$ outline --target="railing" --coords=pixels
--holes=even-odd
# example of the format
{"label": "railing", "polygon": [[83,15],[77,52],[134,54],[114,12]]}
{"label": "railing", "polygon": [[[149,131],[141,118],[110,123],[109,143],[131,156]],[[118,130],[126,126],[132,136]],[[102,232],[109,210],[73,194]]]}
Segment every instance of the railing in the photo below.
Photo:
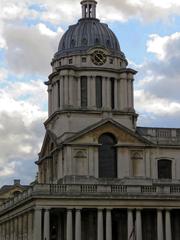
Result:
{"label": "railing", "polygon": [[146,128],[140,127],[138,128],[139,130],[141,135],[156,143],[163,144],[180,145],[180,129],[158,128]]}
{"label": "railing", "polygon": [[142,186],[141,188],[141,192],[144,193],[156,193],[157,191],[157,187],[155,186]]}
{"label": "railing", "polygon": [[180,184],[160,184],[156,184],[146,185],[129,185],[115,184],[111,185],[107,184],[53,184],[38,184],[31,187],[26,191],[11,199],[0,206],[0,212],[7,209],[15,206],[33,197],[38,197],[42,196],[46,197],[50,197],[50,198],[54,196],[63,197],[70,194],[73,196],[80,195],[84,197],[91,195],[91,196],[106,197],[106,196],[115,197],[120,196],[125,197],[136,196],[136,198],[146,196],[150,196],[153,198],[160,197],[164,197],[164,196],[172,198],[173,197],[180,197]]}

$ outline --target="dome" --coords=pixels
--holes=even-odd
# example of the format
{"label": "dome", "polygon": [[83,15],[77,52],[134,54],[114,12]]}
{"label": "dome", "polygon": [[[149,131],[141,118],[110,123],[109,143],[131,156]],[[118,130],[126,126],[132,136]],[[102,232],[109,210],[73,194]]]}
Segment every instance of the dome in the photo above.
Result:
{"label": "dome", "polygon": [[98,47],[102,47],[109,50],[112,54],[117,55],[122,55],[119,43],[115,35],[108,26],[107,24],[102,23],[97,19],[90,19],[83,18],[85,19],[80,19],[77,24],[70,26],[68,30],[66,32],[61,39],[59,44],[58,51],[55,56],[63,56],[71,53],[72,54],[81,54],[86,53],[89,49],[97,46]]}

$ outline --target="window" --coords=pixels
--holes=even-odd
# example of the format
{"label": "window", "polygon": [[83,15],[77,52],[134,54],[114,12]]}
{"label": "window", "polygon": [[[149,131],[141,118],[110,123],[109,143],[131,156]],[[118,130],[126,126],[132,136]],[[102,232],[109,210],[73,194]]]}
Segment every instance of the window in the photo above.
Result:
{"label": "window", "polygon": [[171,160],[161,159],[163,160],[158,160],[158,179],[172,179],[172,162]]}
{"label": "window", "polygon": [[109,63],[112,64],[113,64],[113,60],[114,59],[110,58]]}
{"label": "window", "polygon": [[99,139],[99,143],[102,145],[99,148],[99,177],[102,178],[116,178],[117,176],[117,158],[116,149],[115,147],[116,141],[115,137],[111,134],[110,133],[106,133],[102,135],[101,135]]}
{"label": "window", "polygon": [[102,108],[102,77],[96,77],[96,104],[97,108]]}
{"label": "window", "polygon": [[86,38],[83,38],[82,40],[82,44],[83,46],[87,46],[87,42],[88,43]]}
{"label": "window", "polygon": [[70,59],[69,60],[69,64],[72,64],[73,62],[72,58]]}
{"label": "window", "polygon": [[107,47],[110,48],[111,47],[111,43],[110,40],[107,40],[106,43],[107,43]]}
{"label": "window", "polygon": [[87,106],[87,77],[86,76],[82,76],[81,79],[81,107],[82,107],[86,108]]}
{"label": "window", "polygon": [[114,78],[111,78],[111,108],[114,109],[115,105],[115,100],[114,87]]}
{"label": "window", "polygon": [[95,44],[99,44],[100,42],[98,38],[95,39]]}
{"label": "window", "polygon": [[71,41],[70,47],[73,48],[75,47],[75,40],[73,38]]}
{"label": "window", "polygon": [[17,190],[13,192],[13,196],[16,197],[22,192]]}
{"label": "window", "polygon": [[86,57],[82,57],[82,63],[86,63]]}

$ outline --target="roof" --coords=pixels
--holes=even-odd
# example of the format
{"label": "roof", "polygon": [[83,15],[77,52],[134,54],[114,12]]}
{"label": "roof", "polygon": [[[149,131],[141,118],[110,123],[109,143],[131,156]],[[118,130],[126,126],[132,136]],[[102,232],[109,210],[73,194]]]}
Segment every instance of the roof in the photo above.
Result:
{"label": "roof", "polygon": [[55,55],[55,57],[63,56],[70,53],[71,54],[77,54],[86,52],[90,49],[94,47],[102,47],[108,50],[113,54],[118,55],[120,55],[125,58],[124,54],[121,51],[120,46],[118,40],[115,35],[108,26],[107,24],[101,23],[98,19],[92,18],[83,18],[79,20],[77,24],[69,26],[69,28],[65,33],[61,39],[59,45],[58,51]]}

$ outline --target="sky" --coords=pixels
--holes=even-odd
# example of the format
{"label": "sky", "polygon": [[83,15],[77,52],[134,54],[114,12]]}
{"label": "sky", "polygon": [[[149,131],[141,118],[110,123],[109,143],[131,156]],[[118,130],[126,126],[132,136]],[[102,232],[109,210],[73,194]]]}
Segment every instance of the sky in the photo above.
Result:
{"label": "sky", "polygon": [[[80,0],[0,0],[0,115],[0,186],[13,183],[13,179],[21,179],[23,184],[29,183],[35,179],[37,170],[34,163],[37,159],[45,133],[43,123],[47,117],[47,90],[44,84],[51,72],[50,61],[57,50],[60,39],[70,24],[76,23],[81,16]],[[106,22],[119,39],[121,49],[125,54],[131,67],[138,71],[134,82],[135,108],[139,115],[138,126],[165,127],[180,128],[180,96],[179,92],[180,86],[180,0],[98,0],[97,16],[102,22]]]}

